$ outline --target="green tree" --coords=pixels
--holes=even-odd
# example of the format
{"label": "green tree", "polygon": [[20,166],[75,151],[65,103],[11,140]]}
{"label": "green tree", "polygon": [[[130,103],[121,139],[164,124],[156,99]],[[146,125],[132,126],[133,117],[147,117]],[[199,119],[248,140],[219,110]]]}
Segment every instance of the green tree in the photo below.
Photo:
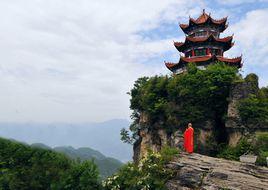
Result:
{"label": "green tree", "polygon": [[74,164],[74,165],[66,174],[60,189],[73,190],[96,190],[101,189],[101,186],[99,182],[99,173],[96,164],[92,161],[85,161],[80,164]]}
{"label": "green tree", "polygon": [[[188,122],[192,122],[196,126],[207,120],[213,121],[217,127],[218,133],[214,133],[220,138],[222,136],[224,128],[224,120],[227,110],[230,88],[233,82],[242,79],[237,73],[237,69],[233,67],[227,66],[223,63],[219,63],[208,66],[206,70],[199,70],[194,64],[190,64],[187,69],[187,73],[176,75],[171,77],[165,76],[144,77],[137,80],[134,85],[133,89],[129,93],[131,97],[130,102],[130,107],[133,111],[132,114],[133,122],[130,127],[130,131],[132,132],[132,137],[128,138],[128,133],[124,129],[123,138],[129,142],[133,139],[137,139],[137,133],[142,128],[164,128],[168,131],[176,130],[179,128],[183,128]],[[145,115],[148,121],[142,126],[143,124],[139,122],[141,117]]]}
{"label": "green tree", "polygon": [[97,190],[101,189],[96,165],[92,162],[85,162],[81,163],[70,160],[62,154],[47,150],[38,148],[34,148],[24,144],[0,138],[0,189],[7,190],[33,190],[56,189],[54,190],[63,189],[67,189],[70,187],[69,189],[80,189],[78,190],[91,189]]}
{"label": "green tree", "polygon": [[268,98],[263,98],[259,96],[253,95],[250,96],[250,97],[240,101],[239,108],[238,106],[239,113],[241,117],[243,122],[246,124],[268,124]]}

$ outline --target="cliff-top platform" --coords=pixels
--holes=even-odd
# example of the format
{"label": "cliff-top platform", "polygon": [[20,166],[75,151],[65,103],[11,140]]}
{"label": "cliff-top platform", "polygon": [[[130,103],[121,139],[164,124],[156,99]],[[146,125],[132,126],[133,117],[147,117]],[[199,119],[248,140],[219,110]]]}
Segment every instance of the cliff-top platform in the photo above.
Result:
{"label": "cliff-top platform", "polygon": [[171,169],[176,171],[175,177],[172,180],[168,181],[167,186],[169,190],[188,190],[192,189],[213,190],[256,190],[268,190],[268,167],[262,167],[251,164],[244,163],[206,156],[194,153],[193,154],[179,153],[181,154],[166,166]]}

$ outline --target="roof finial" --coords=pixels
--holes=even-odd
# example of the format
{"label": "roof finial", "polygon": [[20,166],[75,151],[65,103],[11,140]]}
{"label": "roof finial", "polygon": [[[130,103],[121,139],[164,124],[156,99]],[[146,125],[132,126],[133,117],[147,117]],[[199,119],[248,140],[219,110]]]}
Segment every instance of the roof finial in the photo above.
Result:
{"label": "roof finial", "polygon": [[203,14],[205,14],[205,9],[203,9]]}

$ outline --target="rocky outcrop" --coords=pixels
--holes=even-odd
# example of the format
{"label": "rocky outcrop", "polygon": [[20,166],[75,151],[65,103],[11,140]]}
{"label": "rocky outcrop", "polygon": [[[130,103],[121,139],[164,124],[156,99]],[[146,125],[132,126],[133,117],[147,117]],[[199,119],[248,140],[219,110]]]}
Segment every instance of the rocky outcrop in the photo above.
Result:
{"label": "rocky outcrop", "polygon": [[[268,127],[260,124],[252,126],[245,126],[242,121],[239,115],[238,106],[239,101],[250,96],[250,94],[256,94],[258,90],[258,83],[256,79],[252,80],[253,75],[252,74],[243,81],[237,82],[231,87],[230,94],[228,99],[229,101],[225,123],[221,126],[224,127],[223,133],[220,134],[224,136],[224,142],[216,142],[215,136],[212,135],[217,129],[215,121],[200,121],[199,124],[201,126],[194,126],[195,130],[195,141],[197,146],[196,149],[199,153],[205,154],[209,154],[209,152],[213,152],[213,144],[222,143],[226,143],[232,146],[236,146],[241,139],[243,137],[247,136],[247,139],[251,134],[255,134],[256,131],[267,131]],[[147,155],[148,149],[155,151],[160,151],[163,146],[168,145],[172,147],[176,147],[183,148],[183,127],[172,133],[169,134],[165,131],[166,130],[156,126],[152,127],[148,126],[148,117],[145,113],[141,113],[139,125],[144,127],[142,127],[139,132],[139,138],[134,145],[134,161],[136,162],[143,157]]]}
{"label": "rocky outcrop", "polygon": [[[240,118],[239,115],[237,107],[239,105],[237,104],[239,100],[246,98],[251,94],[256,94],[257,92],[255,86],[255,85],[250,82],[236,82],[232,87],[230,93],[228,110],[227,114],[228,118],[235,118],[239,119]],[[226,126],[228,127],[232,127],[231,124],[230,126]],[[238,126],[233,126],[236,127]]]}
{"label": "rocky outcrop", "polygon": [[182,153],[173,160],[166,167],[173,170],[175,173],[174,177],[168,181],[166,185],[169,190],[189,190],[193,189],[208,190],[268,190],[268,167],[261,167],[250,164],[210,157],[198,154],[193,153],[193,154]]}
{"label": "rocky outcrop", "polygon": [[[260,129],[261,128],[266,128],[266,127],[254,125],[255,126],[245,126],[242,121],[239,115],[238,109],[239,101],[248,97],[252,94],[257,94],[258,88],[258,83],[254,80],[247,80],[246,78],[246,80],[242,82],[238,82],[233,85],[230,91],[229,103],[228,108],[227,115],[227,119],[225,125],[226,130],[228,135],[228,144],[231,146],[235,146],[243,136],[245,136],[249,133],[255,132],[255,131]],[[248,78],[252,77],[250,76],[250,74]]]}
{"label": "rocky outcrop", "polygon": [[173,133],[169,134],[164,129],[152,130],[145,129],[141,129],[139,132],[139,136],[140,136],[139,140],[134,144],[134,155],[133,160],[137,163],[141,158],[146,156],[149,150],[151,150],[155,152],[159,152],[160,151],[162,147],[167,146],[178,147],[182,149],[183,145],[183,135],[181,131],[177,131]]}
{"label": "rocky outcrop", "polygon": [[245,128],[245,127],[242,123],[241,119],[239,115],[238,109],[238,105],[239,101],[245,98],[249,97],[250,94],[257,94],[255,86],[252,82],[236,82],[232,87],[230,93],[228,109],[227,114],[227,120],[225,125],[227,129],[232,130],[230,129]]}

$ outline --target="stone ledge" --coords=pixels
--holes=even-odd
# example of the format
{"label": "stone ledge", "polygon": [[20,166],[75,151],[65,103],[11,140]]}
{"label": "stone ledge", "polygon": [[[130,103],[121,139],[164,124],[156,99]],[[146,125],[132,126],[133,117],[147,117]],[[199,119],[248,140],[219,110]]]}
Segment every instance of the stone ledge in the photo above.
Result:
{"label": "stone ledge", "polygon": [[263,190],[268,189],[268,167],[261,167],[249,164],[217,158],[210,157],[194,153],[193,154],[181,153],[178,157],[174,158],[174,160],[167,165],[167,169],[168,168],[175,170],[175,174],[174,178],[168,181],[166,185],[169,190],[177,190],[200,189],[216,190],[219,189],[232,189],[236,190],[240,189],[251,190]]}

